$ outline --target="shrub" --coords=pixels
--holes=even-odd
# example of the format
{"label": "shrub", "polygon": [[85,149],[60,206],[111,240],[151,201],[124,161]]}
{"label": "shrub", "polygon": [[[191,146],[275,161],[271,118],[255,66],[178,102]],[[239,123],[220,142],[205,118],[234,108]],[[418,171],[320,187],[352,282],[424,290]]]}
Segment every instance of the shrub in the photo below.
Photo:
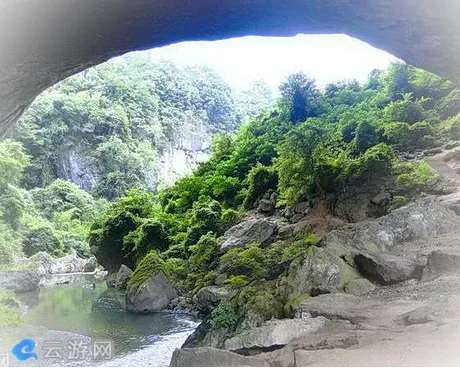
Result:
{"label": "shrub", "polygon": [[[154,217],[154,202],[151,194],[142,192],[137,190],[132,190],[125,196],[119,198],[108,207],[101,216],[94,221],[91,227],[89,237],[89,245],[100,263],[110,271],[116,271],[124,262],[128,267],[133,268],[137,261],[136,254],[131,253],[132,249],[128,247],[125,248],[124,238],[144,223],[144,219]],[[132,235],[133,238],[137,239],[136,235]]]}
{"label": "shrub", "polygon": [[282,254],[281,261],[284,262],[289,262],[302,255],[304,255],[309,251],[310,247],[316,245],[321,241],[320,237],[313,233],[307,233],[299,236],[298,240],[295,241],[285,248]]}
{"label": "shrub", "polygon": [[222,228],[221,232],[225,232],[228,229],[233,226],[239,221],[241,217],[241,213],[238,211],[231,208],[230,208],[223,211],[222,214],[221,218],[222,222]]}
{"label": "shrub", "polygon": [[352,179],[357,180],[371,181],[386,175],[390,175],[393,163],[395,159],[395,155],[392,149],[384,143],[381,143],[370,148],[361,156],[351,161],[349,165],[346,169],[346,175]]}
{"label": "shrub", "polygon": [[397,178],[397,183],[398,187],[410,195],[414,195],[419,192],[427,189],[428,185],[439,179],[439,175],[432,172],[429,166],[424,162],[417,164],[413,164],[407,165],[406,172],[400,174]]}
{"label": "shrub", "polygon": [[383,113],[384,117],[387,122],[403,122],[411,124],[418,122],[424,119],[424,115],[425,116],[421,101],[417,100],[413,100],[411,93],[405,93],[401,100],[391,102],[388,106],[384,108]]}
{"label": "shrub", "polygon": [[23,322],[21,318],[21,316],[19,312],[13,309],[3,305],[0,305],[0,329],[3,328],[14,328],[19,326],[24,323]]}
{"label": "shrub", "polygon": [[163,224],[159,221],[155,219],[145,219],[139,227],[135,230],[126,235],[123,239],[123,249],[125,253],[130,255],[135,261],[141,259],[149,250],[157,250],[161,252],[167,249],[169,244],[166,231]]}
{"label": "shrub", "polygon": [[35,206],[42,216],[51,221],[55,213],[73,210],[74,217],[85,221],[92,221],[95,216],[99,214],[101,207],[101,203],[97,201],[88,193],[73,183],[65,180],[58,179],[45,188],[39,188],[35,189],[30,192],[32,196]]}
{"label": "shrub", "polygon": [[276,280],[272,280],[267,282],[259,284],[255,286],[250,286],[243,289],[236,297],[236,304],[238,308],[240,316],[244,316],[249,317],[257,323],[261,323],[272,318],[284,318],[284,301],[282,296],[278,292],[276,285]]}
{"label": "shrub", "polygon": [[265,256],[264,250],[254,244],[250,244],[243,248],[238,247],[230,249],[220,258],[220,262],[218,270],[219,273],[225,273],[231,276],[245,276],[250,280],[260,279],[265,273],[266,271],[263,265],[264,264]]}
{"label": "shrub", "polygon": [[276,170],[272,167],[268,167],[259,163],[251,169],[249,173],[247,178],[249,185],[248,191],[245,199],[243,204],[246,209],[253,208],[255,201],[263,196],[269,189],[276,191],[278,183],[278,176]]}
{"label": "shrub", "polygon": [[222,227],[221,216],[222,208],[219,202],[202,196],[199,201],[194,204],[190,221],[191,224],[184,240],[184,245],[186,248],[197,243],[201,237],[209,232],[220,233]]}
{"label": "shrub", "polygon": [[313,233],[304,233],[306,234],[299,235],[297,239],[291,242],[285,241],[278,241],[271,244],[266,251],[265,264],[268,274],[268,278],[272,279],[275,278],[288,268],[290,263],[295,259],[300,256],[307,254],[310,250],[312,246],[317,245],[320,241],[322,239]]}
{"label": "shrub", "polygon": [[458,113],[458,114],[442,122],[438,125],[437,129],[441,134],[445,135],[450,139],[460,139],[460,113]]}
{"label": "shrub", "polygon": [[24,192],[16,187],[10,185],[0,196],[0,220],[10,225],[14,230],[18,230],[20,227],[23,214],[25,206]]}
{"label": "shrub", "polygon": [[201,237],[197,244],[190,247],[190,256],[187,262],[187,278],[194,288],[199,288],[205,285],[205,281],[204,280],[205,276],[211,268],[212,262],[216,257],[219,249],[219,243],[211,231]]}
{"label": "shrub", "polygon": [[232,276],[225,280],[223,284],[223,285],[227,286],[231,288],[238,288],[246,286],[249,282],[248,278],[246,276],[242,276],[240,275],[238,276]]}
{"label": "shrub", "polygon": [[95,222],[92,226],[90,233],[89,243],[93,252],[100,263],[111,272],[118,270],[121,264],[125,263],[129,267],[133,269],[135,262],[131,254],[127,254],[123,249],[124,242],[124,237],[136,229],[139,224],[139,220],[131,213],[127,211],[122,211],[105,219],[101,219],[101,222]]}
{"label": "shrub", "polygon": [[388,143],[398,149],[404,150],[409,148],[410,132],[410,126],[406,123],[393,122],[393,123],[385,124],[384,129],[384,135]]}
{"label": "shrub", "polygon": [[211,314],[210,323],[213,328],[225,328],[231,331],[235,329],[238,321],[238,318],[233,305],[230,301],[223,301],[219,303],[218,307],[213,310]]}
{"label": "shrub", "polygon": [[368,149],[376,145],[381,142],[382,138],[382,128],[375,123],[371,123],[367,121],[362,121],[358,123],[355,132],[354,145],[357,152],[364,153]]}
{"label": "shrub", "polygon": [[188,266],[191,271],[206,270],[208,266],[215,257],[217,252],[219,249],[219,244],[216,238],[212,233],[213,232],[209,232],[202,236],[199,241],[196,245],[190,247],[190,256],[188,260]]}
{"label": "shrub", "polygon": [[15,259],[21,254],[21,239],[20,235],[16,232],[9,226],[1,222],[0,223],[0,265],[11,265]]}
{"label": "shrub", "polygon": [[29,257],[39,252],[46,252],[52,255],[62,255],[63,247],[59,240],[55,234],[52,228],[47,226],[40,227],[31,229],[25,231],[23,235],[23,240],[22,245],[24,254]]}

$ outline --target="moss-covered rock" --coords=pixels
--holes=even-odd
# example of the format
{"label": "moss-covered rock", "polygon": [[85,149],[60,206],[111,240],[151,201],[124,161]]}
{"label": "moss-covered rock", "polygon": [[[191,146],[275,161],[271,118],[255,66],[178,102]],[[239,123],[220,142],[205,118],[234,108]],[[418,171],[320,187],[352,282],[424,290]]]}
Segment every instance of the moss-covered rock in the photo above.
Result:
{"label": "moss-covered rock", "polygon": [[178,295],[170,279],[170,273],[166,266],[166,264],[155,251],[152,251],[145,256],[136,268],[131,277],[127,285],[126,302],[126,306],[129,311],[137,313],[147,313],[160,311],[167,307],[170,301]]}

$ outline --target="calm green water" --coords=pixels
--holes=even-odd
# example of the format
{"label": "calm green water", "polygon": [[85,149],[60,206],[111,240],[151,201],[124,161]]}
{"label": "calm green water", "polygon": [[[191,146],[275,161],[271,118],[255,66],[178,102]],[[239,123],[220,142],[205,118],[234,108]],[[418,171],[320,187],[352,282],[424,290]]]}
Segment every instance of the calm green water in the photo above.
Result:
{"label": "calm green water", "polygon": [[[46,286],[33,293],[22,294],[19,298],[29,306],[25,319],[28,324],[45,326],[50,329],[77,333],[96,338],[111,339],[114,343],[117,358],[123,366],[123,358],[128,359],[131,366],[133,362],[130,356],[137,357],[141,351],[146,353],[140,356],[148,356],[149,364],[158,365],[167,364],[174,348],[179,347],[188,335],[192,333],[197,324],[191,316],[165,313],[160,313],[145,315],[139,315],[126,312],[124,308],[124,297],[120,293],[107,289],[104,283],[94,283],[91,276],[82,275],[67,284]],[[138,365],[144,365],[142,361],[138,361]],[[111,365],[117,365],[115,360]]]}

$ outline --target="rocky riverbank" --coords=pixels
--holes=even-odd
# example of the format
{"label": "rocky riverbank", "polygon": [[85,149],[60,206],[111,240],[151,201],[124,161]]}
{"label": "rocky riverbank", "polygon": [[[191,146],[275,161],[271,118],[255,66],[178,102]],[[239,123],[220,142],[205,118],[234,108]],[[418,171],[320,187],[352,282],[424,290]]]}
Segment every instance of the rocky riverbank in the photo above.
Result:
{"label": "rocky riverbank", "polygon": [[[266,280],[231,291],[223,285],[208,286],[195,293],[194,301],[201,310],[217,310],[224,300],[241,306],[241,296],[245,295],[246,313],[238,318],[231,327],[216,324],[215,312],[210,315],[180,349],[176,350],[171,361],[172,366],[209,366],[218,361],[227,366],[384,365],[459,364],[454,342],[459,337],[460,275],[460,227],[458,187],[460,176],[451,170],[448,179],[452,194],[427,196],[378,218],[345,225],[324,218],[322,224],[325,234],[321,242],[292,262],[281,278],[274,281]],[[272,244],[282,238],[289,238],[302,227],[312,229],[319,223],[308,210],[295,224],[285,224],[275,216],[263,219],[264,224],[242,223],[227,232],[223,244],[237,244],[245,235],[243,229],[258,228],[257,234],[251,234],[251,241]],[[449,171],[444,157],[447,153],[442,152],[427,159],[438,172]],[[264,318],[263,314],[267,307],[274,307],[273,298],[286,300],[283,313],[272,313],[271,318]],[[255,300],[244,292],[249,289],[252,294],[261,293]],[[232,314],[228,310],[219,317],[230,319]]]}

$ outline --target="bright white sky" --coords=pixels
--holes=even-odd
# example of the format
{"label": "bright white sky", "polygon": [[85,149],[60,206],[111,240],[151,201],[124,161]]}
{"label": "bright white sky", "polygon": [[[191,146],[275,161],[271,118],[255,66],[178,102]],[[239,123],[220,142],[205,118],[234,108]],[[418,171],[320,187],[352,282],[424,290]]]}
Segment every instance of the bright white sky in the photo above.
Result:
{"label": "bright white sky", "polygon": [[323,87],[329,82],[347,79],[357,79],[362,83],[373,68],[385,69],[391,62],[398,61],[395,57],[366,43],[344,35],[298,35],[294,37],[258,37],[252,36],[216,41],[207,41],[185,42],[150,50],[153,60],[170,60],[182,65],[191,65],[204,64],[214,69],[237,91],[247,88],[252,81],[263,78],[276,92],[278,86],[289,74],[302,70],[317,81],[318,86]]}

